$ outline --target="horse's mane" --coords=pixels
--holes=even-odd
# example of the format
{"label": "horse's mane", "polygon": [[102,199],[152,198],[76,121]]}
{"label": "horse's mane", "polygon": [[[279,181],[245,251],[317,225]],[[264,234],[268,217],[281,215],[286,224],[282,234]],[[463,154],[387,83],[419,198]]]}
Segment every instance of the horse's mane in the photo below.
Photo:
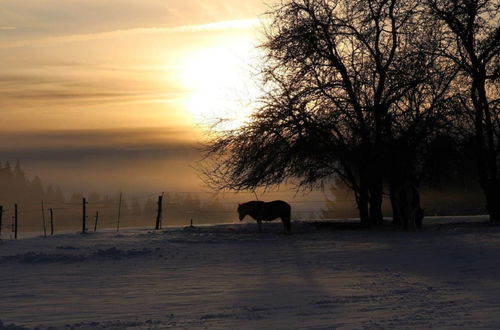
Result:
{"label": "horse's mane", "polygon": [[242,203],[241,206],[247,206],[260,205],[266,203],[262,201],[250,201],[248,202]]}

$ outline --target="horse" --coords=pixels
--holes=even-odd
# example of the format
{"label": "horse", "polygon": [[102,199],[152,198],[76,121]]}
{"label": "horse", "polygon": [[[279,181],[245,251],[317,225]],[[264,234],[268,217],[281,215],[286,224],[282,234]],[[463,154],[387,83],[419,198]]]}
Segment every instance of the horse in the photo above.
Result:
{"label": "horse", "polygon": [[241,222],[244,219],[246,215],[249,215],[257,221],[258,225],[259,233],[262,232],[262,221],[272,221],[280,217],[284,227],[284,233],[291,233],[291,206],[287,203],[283,201],[279,200],[269,202],[257,201],[250,201],[239,205],[237,211],[238,209],[239,218]]}

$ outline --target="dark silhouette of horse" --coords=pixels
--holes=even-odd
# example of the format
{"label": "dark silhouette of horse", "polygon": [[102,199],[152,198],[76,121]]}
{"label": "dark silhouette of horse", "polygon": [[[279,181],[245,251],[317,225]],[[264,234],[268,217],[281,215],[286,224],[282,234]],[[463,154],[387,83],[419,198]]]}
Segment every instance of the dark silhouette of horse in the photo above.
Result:
{"label": "dark silhouette of horse", "polygon": [[291,206],[287,203],[280,200],[268,202],[258,201],[252,201],[241,204],[239,204],[238,209],[239,217],[240,221],[243,220],[246,215],[249,215],[256,220],[258,224],[259,232],[262,232],[262,221],[271,221],[280,218],[284,226],[285,233],[291,233]]}

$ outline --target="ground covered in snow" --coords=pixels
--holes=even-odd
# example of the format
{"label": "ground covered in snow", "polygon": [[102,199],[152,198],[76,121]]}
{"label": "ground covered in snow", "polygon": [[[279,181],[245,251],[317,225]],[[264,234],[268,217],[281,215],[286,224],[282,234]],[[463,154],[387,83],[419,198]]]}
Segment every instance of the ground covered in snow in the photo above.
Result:
{"label": "ground covered in snow", "polygon": [[[3,240],[0,244],[0,329],[22,327],[47,329],[146,329],[177,328],[244,329],[417,328],[500,328],[500,228],[480,223],[430,224],[423,231],[407,233],[391,230],[355,230],[349,227],[295,223],[294,235],[282,235],[280,223],[264,224],[264,233],[258,235],[255,224],[229,225],[189,228],[172,228],[160,231],[132,230],[116,233],[65,234],[47,238],[31,238],[17,241]],[[435,218],[426,223],[439,222]]]}

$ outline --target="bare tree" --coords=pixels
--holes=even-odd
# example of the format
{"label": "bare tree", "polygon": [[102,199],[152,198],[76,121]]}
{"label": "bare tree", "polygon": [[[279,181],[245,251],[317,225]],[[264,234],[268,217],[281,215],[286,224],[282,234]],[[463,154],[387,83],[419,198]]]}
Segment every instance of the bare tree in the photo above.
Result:
{"label": "bare tree", "polygon": [[445,22],[448,29],[449,46],[442,50],[442,56],[453,61],[460,67],[462,76],[456,81],[457,88],[462,89],[462,106],[469,110],[470,121],[474,123],[474,132],[476,143],[476,150],[480,183],[485,193],[489,213],[492,221],[500,221],[500,176],[499,161],[500,145],[499,88],[498,84],[500,76],[500,3],[496,0],[427,0],[434,16]]}
{"label": "bare tree", "polygon": [[[449,83],[449,76],[437,84],[435,79],[441,79],[434,50],[438,29],[434,31],[419,21],[422,17],[421,3],[417,0],[292,0],[281,3],[268,14],[273,20],[267,30],[267,40],[262,46],[266,53],[262,76],[266,92],[250,123],[239,129],[215,134],[205,150],[216,161],[206,171],[211,184],[217,188],[240,189],[253,189],[259,186],[272,186],[292,179],[301,187],[315,186],[333,176],[341,179],[354,193],[362,222],[367,225],[382,223],[382,203],[385,177],[390,174],[389,168],[411,165],[420,145],[435,126],[439,100],[443,97]],[[390,176],[397,196],[402,196],[401,187],[412,181],[416,171],[409,171],[405,177]],[[418,131],[424,137],[413,140],[408,156],[397,155],[407,137]]]}

